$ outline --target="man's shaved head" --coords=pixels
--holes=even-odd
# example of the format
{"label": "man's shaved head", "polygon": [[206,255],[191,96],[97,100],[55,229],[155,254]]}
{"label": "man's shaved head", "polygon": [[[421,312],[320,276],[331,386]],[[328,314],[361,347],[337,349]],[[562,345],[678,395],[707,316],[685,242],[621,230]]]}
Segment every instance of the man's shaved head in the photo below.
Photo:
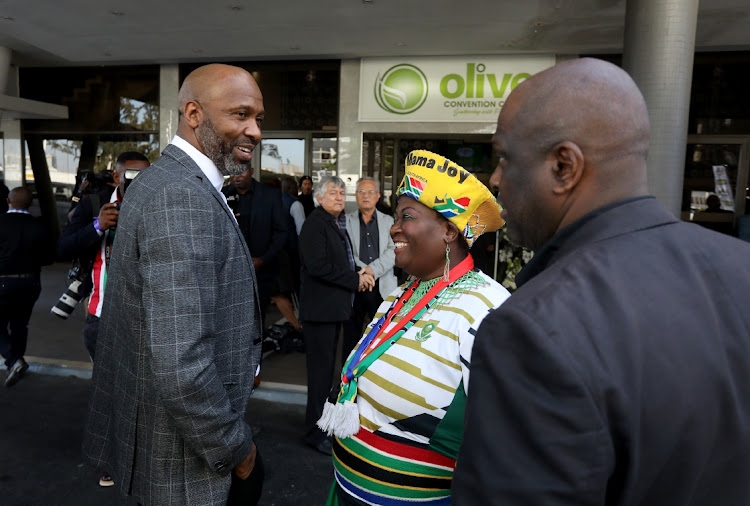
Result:
{"label": "man's shaved head", "polygon": [[545,151],[563,140],[573,141],[584,149],[591,161],[624,156],[633,156],[645,160],[648,150],[650,129],[646,104],[637,86],[626,72],[613,64],[592,58],[583,58],[562,63],[533,76],[517,87],[518,97],[521,101],[524,112],[516,124],[519,133],[535,141],[538,150]]}
{"label": "man's shaved head", "polygon": [[31,205],[33,201],[33,196],[31,192],[25,187],[16,187],[10,191],[8,198],[9,206],[13,209],[19,209],[28,210]]}
{"label": "man's shaved head", "polygon": [[242,68],[221,64],[210,64],[198,68],[190,73],[185,79],[178,94],[179,116],[178,135],[191,144],[208,157],[223,175],[237,175],[246,171],[252,157],[252,152],[261,139],[261,124],[265,114],[261,91],[251,74]]}
{"label": "man's shaved head", "polygon": [[227,87],[235,85],[238,80],[250,80],[256,89],[260,92],[254,79],[250,73],[239,67],[223,64],[210,64],[195,69],[185,78],[178,95],[178,105],[181,114],[188,101],[197,101],[202,104],[207,104],[221,96]]}
{"label": "man's shaved head", "polygon": [[646,161],[649,144],[649,119],[644,99],[633,80],[620,68],[601,60],[585,58],[565,62],[532,76],[514,89],[501,111],[493,144],[501,160],[489,183],[499,188],[499,199],[505,209],[509,235],[513,241],[533,249],[538,248],[560,229],[598,207],[627,198],[647,194]]}

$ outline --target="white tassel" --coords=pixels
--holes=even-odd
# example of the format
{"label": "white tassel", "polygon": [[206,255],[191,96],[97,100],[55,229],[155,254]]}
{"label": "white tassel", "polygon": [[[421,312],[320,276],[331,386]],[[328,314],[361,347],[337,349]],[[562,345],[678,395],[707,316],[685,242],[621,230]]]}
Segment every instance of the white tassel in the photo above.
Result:
{"label": "white tassel", "polygon": [[317,425],[322,431],[326,432],[329,436],[333,434],[334,427],[333,426],[333,420],[335,416],[336,411],[336,405],[335,405],[327,401],[324,403],[323,412],[321,418],[317,421]]}
{"label": "white tassel", "polygon": [[334,428],[334,434],[340,438],[346,438],[354,435],[358,433],[360,429],[359,411],[356,402],[345,401],[343,404],[339,404],[340,408],[336,414],[336,422]]}

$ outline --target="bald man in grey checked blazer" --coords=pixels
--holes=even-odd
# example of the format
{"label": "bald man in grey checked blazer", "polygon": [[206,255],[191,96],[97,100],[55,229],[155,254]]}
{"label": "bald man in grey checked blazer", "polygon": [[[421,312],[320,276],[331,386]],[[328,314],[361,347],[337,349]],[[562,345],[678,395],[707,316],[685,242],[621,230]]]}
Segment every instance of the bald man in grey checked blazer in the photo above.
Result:
{"label": "bald man in grey checked blazer", "polygon": [[[215,64],[202,72],[206,87],[217,93],[207,97],[194,90],[195,104],[185,106],[182,89],[180,93],[181,118],[177,136],[154,164],[140,173],[129,187],[119,217],[108,276],[83,449],[90,462],[110,472],[123,500],[128,495],[145,505],[226,505],[236,470],[255,456],[251,428],[243,419],[260,355],[261,333],[257,300],[257,285],[251,257],[234,216],[202,163],[207,162],[218,175],[220,157],[211,155],[206,142],[201,142],[199,128],[211,128],[217,138],[239,131],[242,138],[250,136],[251,126],[242,126],[245,119],[224,118],[207,103],[234,99],[235,85],[243,86],[240,99],[260,92],[249,74],[238,68]],[[259,121],[256,134],[251,147],[260,141]],[[211,116],[213,127],[204,126],[205,116]],[[227,143],[230,155],[237,144]],[[187,129],[186,122],[199,125]]]}

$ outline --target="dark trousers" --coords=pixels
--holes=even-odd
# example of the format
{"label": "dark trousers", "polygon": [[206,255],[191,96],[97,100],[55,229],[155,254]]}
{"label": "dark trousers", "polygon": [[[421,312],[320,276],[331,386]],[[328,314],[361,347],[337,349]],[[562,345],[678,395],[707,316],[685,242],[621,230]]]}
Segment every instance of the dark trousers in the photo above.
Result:
{"label": "dark trousers", "polygon": [[230,478],[232,479],[227,504],[227,506],[254,506],[258,504],[262,491],[265,474],[264,467],[260,452],[258,449],[256,456],[255,465],[250,475],[244,480],[240,479],[233,471]]}
{"label": "dark trousers", "polygon": [[85,324],[83,331],[83,339],[84,345],[90,356],[92,361],[94,361],[96,344],[98,334],[100,318],[87,312]]}
{"label": "dark trousers", "polygon": [[378,308],[383,300],[380,295],[377,281],[372,291],[358,292],[355,295],[351,318],[344,323],[343,332],[342,355],[345,360],[362,337],[364,325],[370,322],[376,313]]}
{"label": "dark trousers", "polygon": [[334,384],[333,377],[334,373],[338,336],[343,322],[329,322],[323,323],[305,321],[303,325],[303,334],[305,342],[307,373],[307,402],[305,420],[306,441],[312,445],[317,445],[327,436],[315,425],[322,414],[324,404]]}
{"label": "dark trousers", "polygon": [[18,359],[23,357],[26,350],[28,334],[28,325],[34,305],[40,294],[41,290],[40,280],[38,276],[33,277],[13,278],[0,277],[0,353],[5,359],[5,365],[10,368]]}

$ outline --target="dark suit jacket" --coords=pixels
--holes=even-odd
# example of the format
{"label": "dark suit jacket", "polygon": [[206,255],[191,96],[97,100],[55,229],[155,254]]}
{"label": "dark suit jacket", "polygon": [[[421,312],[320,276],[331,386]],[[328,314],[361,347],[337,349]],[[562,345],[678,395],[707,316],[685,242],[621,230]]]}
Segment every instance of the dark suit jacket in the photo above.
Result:
{"label": "dark suit jacket", "polygon": [[55,250],[53,237],[46,228],[40,219],[24,213],[8,213],[0,215],[0,275],[15,274],[39,274],[41,266],[50,264],[54,259]]}
{"label": "dark suit jacket", "polygon": [[675,219],[654,198],[642,198],[607,207],[562,230],[545,245],[517,278],[521,288],[483,321],[476,337],[471,363],[472,385],[465,422],[465,435],[453,481],[453,500],[456,505],[667,505],[750,505],[750,312],[747,305],[747,288],[750,284],[750,244]]}
{"label": "dark suit jacket", "polygon": [[[250,252],[252,256],[262,258],[263,266],[257,272],[258,280],[262,282],[274,279],[279,275],[279,256],[283,249],[286,242],[288,230],[287,222],[283,210],[280,191],[253,180],[252,187],[252,210],[248,219],[242,216],[237,218]],[[227,197],[229,202],[238,197],[236,189],[232,184],[221,190]]]}
{"label": "dark suit jacket", "polygon": [[346,246],[347,236],[340,230],[335,222],[336,218],[321,207],[317,207],[304,222],[299,238],[301,264],[300,319],[304,321],[319,322],[336,322],[348,320],[351,313],[353,293],[357,291],[359,283],[359,274],[349,266]]}
{"label": "dark suit jacket", "polygon": [[[94,219],[98,217],[98,211],[95,216],[90,196],[80,200],[74,211],[69,223],[64,230],[58,243],[57,255],[59,259],[69,260],[75,257],[80,257],[83,265],[87,265],[96,255],[102,243],[102,238],[93,226]],[[110,187],[97,194],[99,201],[99,208],[108,203],[115,188]]]}
{"label": "dark suit jacket", "polygon": [[143,505],[226,505],[233,469],[251,452],[252,432],[244,418],[260,353],[261,334],[255,277],[250,255],[237,224],[223,199],[188,154],[170,144],[155,163],[140,173],[129,187],[119,216],[100,325],[83,450],[92,464],[110,471],[122,495],[133,494]]}

